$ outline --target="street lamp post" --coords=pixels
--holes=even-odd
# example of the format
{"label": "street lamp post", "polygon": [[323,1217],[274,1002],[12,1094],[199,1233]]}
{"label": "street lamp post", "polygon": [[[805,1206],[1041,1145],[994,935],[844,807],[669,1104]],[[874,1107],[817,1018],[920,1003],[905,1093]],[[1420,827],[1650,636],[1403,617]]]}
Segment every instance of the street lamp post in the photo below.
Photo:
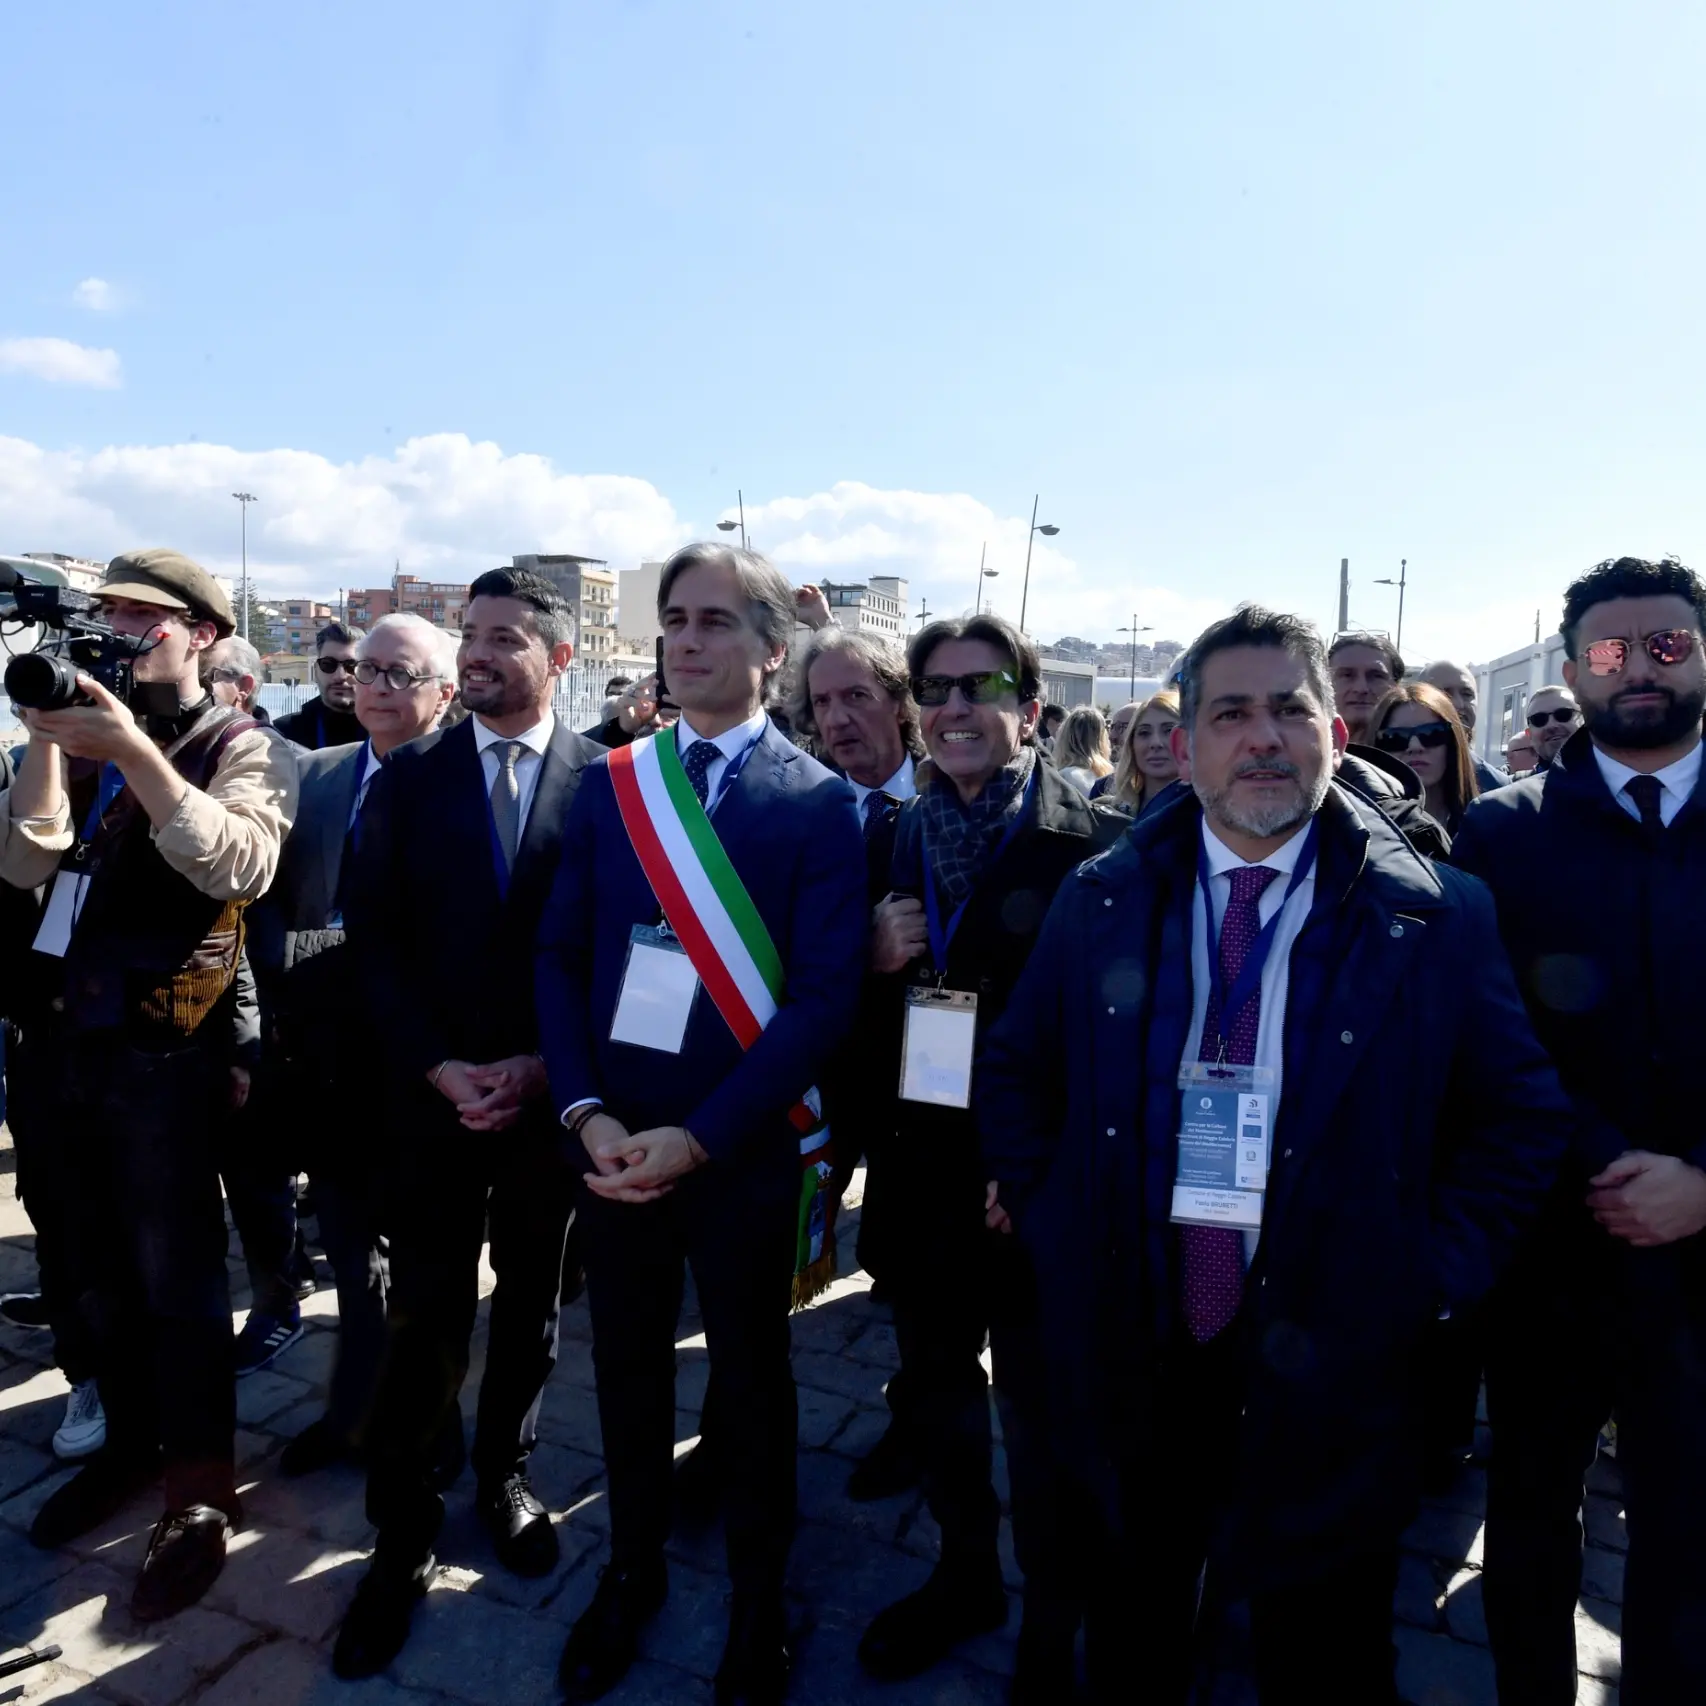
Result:
{"label": "street lamp post", "polygon": [[1130,634],[1130,681],[1128,697],[1135,700],[1137,634],[1141,632],[1153,631],[1151,625],[1138,626],[1136,613],[1133,613],[1131,624],[1121,627],[1118,632]]}
{"label": "street lamp post", "polygon": [[1397,586],[1399,593],[1398,621],[1395,642],[1396,649],[1401,653],[1402,649],[1402,626],[1404,610],[1404,597],[1407,580],[1407,559],[1401,559],[1401,576],[1395,581],[1390,578],[1376,580],[1374,584]]}
{"label": "street lamp post", "polygon": [[240,633],[246,641],[249,637],[249,604],[246,556],[246,517],[248,505],[258,500],[254,494],[244,491],[232,493],[233,498],[240,503],[242,552]]}
{"label": "street lamp post", "polygon": [[977,599],[974,609],[974,614],[981,614],[984,580],[997,578],[999,571],[985,566],[986,560],[987,542],[984,542],[980,554],[979,578],[977,584]]}
{"label": "street lamp post", "polygon": [[720,531],[731,532],[738,526],[741,536],[742,550],[749,549],[744,521],[744,504],[743,493],[737,487],[737,506],[739,510],[739,522],[724,519],[716,524]]}
{"label": "street lamp post", "polygon": [[1036,518],[1041,495],[1037,493],[1034,497],[1032,519],[1027,541],[1027,549],[1022,592],[1020,631],[1025,632],[1025,621],[1028,604],[1028,583],[1032,549],[1035,535],[1040,532],[1046,537],[1056,536],[1060,530],[1058,526],[1051,524],[1037,525]]}
{"label": "street lamp post", "polygon": [[927,597],[921,597],[921,608],[917,615],[921,630],[928,625],[929,615]]}

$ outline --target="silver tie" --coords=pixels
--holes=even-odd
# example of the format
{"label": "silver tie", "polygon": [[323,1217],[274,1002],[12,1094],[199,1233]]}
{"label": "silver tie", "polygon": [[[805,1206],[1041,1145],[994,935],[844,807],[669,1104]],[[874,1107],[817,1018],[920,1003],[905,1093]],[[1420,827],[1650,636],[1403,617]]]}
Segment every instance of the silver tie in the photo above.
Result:
{"label": "silver tie", "polygon": [[507,870],[513,870],[520,836],[520,793],[516,768],[524,744],[516,739],[503,742],[499,749],[500,765],[490,797],[493,820]]}

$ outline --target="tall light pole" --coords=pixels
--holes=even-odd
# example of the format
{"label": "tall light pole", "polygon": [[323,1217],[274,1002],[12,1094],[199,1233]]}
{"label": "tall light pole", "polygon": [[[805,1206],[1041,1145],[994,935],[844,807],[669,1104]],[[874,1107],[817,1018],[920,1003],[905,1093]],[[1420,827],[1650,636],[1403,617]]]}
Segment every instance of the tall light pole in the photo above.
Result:
{"label": "tall light pole", "polygon": [[246,641],[249,637],[249,604],[246,556],[246,521],[247,507],[258,499],[254,494],[244,491],[232,493],[233,498],[240,503],[242,549],[241,600],[240,633]]}
{"label": "tall light pole", "polygon": [[744,521],[744,504],[743,493],[737,487],[737,506],[739,510],[739,522],[724,519],[716,524],[719,531],[732,532],[738,525],[741,536],[742,550],[749,549]]}
{"label": "tall light pole", "polygon": [[979,578],[977,584],[977,599],[974,609],[974,614],[980,614],[983,594],[983,583],[985,579],[997,578],[999,571],[985,566],[986,560],[987,542],[984,542],[980,554]]}
{"label": "tall light pole", "polygon": [[1135,700],[1137,634],[1141,632],[1153,631],[1151,625],[1138,626],[1136,613],[1133,613],[1131,624],[1120,628],[1118,632],[1130,634],[1130,681],[1128,697]]}
{"label": "tall light pole", "polygon": [[921,628],[928,625],[930,614],[928,608],[927,595],[921,598],[921,610],[916,614]]}
{"label": "tall light pole", "polygon": [[1060,530],[1058,526],[1051,524],[1037,525],[1036,518],[1041,495],[1037,493],[1034,497],[1032,519],[1027,541],[1027,548],[1022,595],[1020,630],[1025,632],[1025,621],[1028,604],[1028,582],[1032,548],[1036,534],[1040,532],[1046,537],[1056,536]]}
{"label": "tall light pole", "polygon": [[1404,595],[1407,582],[1407,559],[1401,559],[1401,576],[1395,581],[1390,578],[1377,579],[1374,584],[1397,586],[1399,590],[1399,601],[1397,631],[1394,644],[1397,650],[1402,653],[1402,627],[1404,607]]}

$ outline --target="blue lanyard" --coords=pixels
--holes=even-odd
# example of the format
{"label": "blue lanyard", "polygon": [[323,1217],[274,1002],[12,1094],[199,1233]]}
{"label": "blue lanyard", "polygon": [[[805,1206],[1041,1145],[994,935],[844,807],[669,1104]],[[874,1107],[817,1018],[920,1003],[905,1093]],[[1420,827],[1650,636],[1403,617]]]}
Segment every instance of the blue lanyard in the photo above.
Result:
{"label": "blue lanyard", "polygon": [[[765,721],[744,748],[734,759],[726,761],[724,770],[719,778],[714,795],[707,801],[705,809],[708,817],[712,814],[738,778],[756,747],[760,744],[768,724],[767,716]],[[681,731],[683,725],[679,720],[675,726],[675,738],[678,758],[684,758]],[[704,738],[695,736],[694,741]]]}
{"label": "blue lanyard", "polygon": [[[941,976],[946,974],[949,948],[976,889],[962,901],[950,917],[945,930],[942,924],[937,886],[930,868],[927,846],[922,848],[923,874],[928,931],[935,969]],[[1031,801],[1036,785],[1038,764],[1034,764],[1019,810],[1011,820],[990,861],[991,868],[1013,840],[1020,827],[1028,820]]]}
{"label": "blue lanyard", "polygon": [[80,840],[86,844],[92,842],[107,808],[122,790],[124,786],[124,778],[116,766],[109,761],[101,767],[96,798],[92,804],[81,833]]}
{"label": "blue lanyard", "polygon": [[1206,852],[1200,834],[1198,844],[1198,879],[1203,898],[1212,996],[1218,1012],[1220,1054],[1224,1055],[1227,1038],[1242,1011],[1257,990],[1286,905],[1309,874],[1315,859],[1319,826],[1316,820],[1310,828],[1283,901],[1260,931],[1247,952],[1230,993],[1225,988]]}

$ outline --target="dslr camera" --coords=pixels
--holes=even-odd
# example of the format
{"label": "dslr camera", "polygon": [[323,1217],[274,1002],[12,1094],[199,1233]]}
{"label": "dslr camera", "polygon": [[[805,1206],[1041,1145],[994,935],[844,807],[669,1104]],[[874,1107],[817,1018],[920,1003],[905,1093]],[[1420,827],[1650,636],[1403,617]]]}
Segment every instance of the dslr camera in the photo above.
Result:
{"label": "dslr camera", "polygon": [[93,677],[122,702],[131,702],[135,658],[153,648],[154,640],[118,633],[108,624],[89,614],[95,599],[72,588],[40,582],[7,567],[3,573],[13,577],[8,584],[0,579],[0,623],[35,624],[50,632],[33,651],[12,657],[4,669],[3,688],[14,704],[33,710],[51,711],[93,702],[76,685],[79,672]]}

